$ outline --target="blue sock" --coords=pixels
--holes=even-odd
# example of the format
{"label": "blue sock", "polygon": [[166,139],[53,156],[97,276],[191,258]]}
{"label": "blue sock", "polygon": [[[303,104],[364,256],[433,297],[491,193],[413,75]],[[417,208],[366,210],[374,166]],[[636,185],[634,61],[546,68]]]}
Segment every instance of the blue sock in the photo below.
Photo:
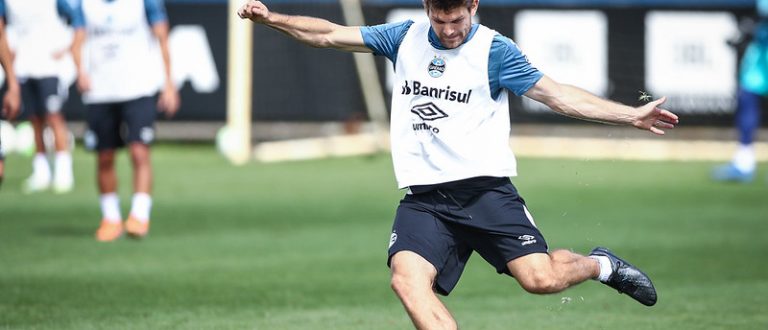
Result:
{"label": "blue sock", "polygon": [[742,145],[749,145],[753,143],[758,128],[760,123],[761,108],[760,110],[761,97],[760,95],[747,91],[741,87],[739,90],[738,107],[735,120],[737,128],[739,132],[739,140]]}

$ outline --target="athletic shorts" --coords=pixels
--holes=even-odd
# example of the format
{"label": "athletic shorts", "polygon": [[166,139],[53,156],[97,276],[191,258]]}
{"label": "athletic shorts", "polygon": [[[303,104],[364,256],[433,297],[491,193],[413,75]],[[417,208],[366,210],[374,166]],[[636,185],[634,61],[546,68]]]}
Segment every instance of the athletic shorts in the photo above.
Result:
{"label": "athletic shorts", "polygon": [[87,114],[88,128],[84,136],[84,144],[87,149],[99,151],[115,149],[123,147],[127,144],[134,143],[151,144],[154,139],[154,123],[157,113],[155,97],[148,96],[124,102],[87,104]]}
{"label": "athletic shorts", "polygon": [[525,206],[524,201],[508,178],[480,177],[435,185],[410,187],[410,191],[401,201],[396,213],[390,241],[388,265],[391,265],[391,256],[400,251],[412,251],[429,261],[438,271],[434,289],[439,294],[448,295],[457,283],[472,252],[476,251],[500,273],[510,274],[506,264],[513,259],[532,253],[546,253],[548,249],[546,242]]}
{"label": "athletic shorts", "polygon": [[59,88],[59,79],[56,77],[47,77],[45,78],[32,78],[20,79],[20,85],[22,104],[21,118],[26,119],[32,116],[44,117],[45,115],[59,113],[67,97],[67,92],[63,89]]}

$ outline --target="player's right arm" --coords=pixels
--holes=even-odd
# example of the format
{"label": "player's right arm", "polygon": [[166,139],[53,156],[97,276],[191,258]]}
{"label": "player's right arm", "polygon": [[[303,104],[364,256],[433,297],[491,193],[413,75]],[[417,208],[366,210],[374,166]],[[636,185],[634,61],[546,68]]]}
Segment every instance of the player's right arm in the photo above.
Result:
{"label": "player's right arm", "polygon": [[7,119],[13,119],[18,114],[20,106],[20,88],[14,72],[11,52],[8,44],[5,26],[5,20],[0,17],[0,64],[4,70],[7,89],[2,101],[2,109],[0,110]]}
{"label": "player's right arm", "polygon": [[311,17],[287,15],[272,12],[260,1],[250,0],[237,11],[239,17],[250,20],[256,23],[265,25],[284,33],[293,38],[307,45],[318,48],[331,48],[339,50],[354,52],[373,52],[365,45],[359,26],[342,26],[323,19]]}
{"label": "player's right arm", "polygon": [[74,30],[72,42],[69,49],[76,68],[77,80],[77,85],[78,91],[82,93],[90,90],[90,79],[83,64],[82,57],[82,51],[86,38],[85,17],[82,8],[81,1],[72,1],[58,0],[57,4],[60,14],[68,19],[69,23]]}

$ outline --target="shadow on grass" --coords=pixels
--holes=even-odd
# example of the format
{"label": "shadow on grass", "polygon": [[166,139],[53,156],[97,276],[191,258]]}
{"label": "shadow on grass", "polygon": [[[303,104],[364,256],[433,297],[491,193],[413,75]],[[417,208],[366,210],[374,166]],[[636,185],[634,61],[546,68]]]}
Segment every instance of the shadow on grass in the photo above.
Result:
{"label": "shadow on grass", "polygon": [[93,229],[79,226],[56,225],[52,226],[38,227],[35,231],[35,233],[42,236],[55,237],[92,237],[96,229],[95,226]]}

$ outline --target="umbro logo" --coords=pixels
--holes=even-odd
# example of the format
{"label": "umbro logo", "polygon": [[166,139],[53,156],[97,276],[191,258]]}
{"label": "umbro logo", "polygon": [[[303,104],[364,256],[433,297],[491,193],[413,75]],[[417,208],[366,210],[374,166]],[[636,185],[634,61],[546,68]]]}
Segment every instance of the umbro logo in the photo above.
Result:
{"label": "umbro logo", "polygon": [[534,236],[530,235],[521,235],[523,236],[518,236],[518,240],[522,241],[521,244],[523,246],[536,243],[537,241]]}
{"label": "umbro logo", "polygon": [[423,120],[430,121],[448,117],[448,115],[433,103],[429,101],[429,103],[422,104],[414,106],[410,111],[418,116]]}

